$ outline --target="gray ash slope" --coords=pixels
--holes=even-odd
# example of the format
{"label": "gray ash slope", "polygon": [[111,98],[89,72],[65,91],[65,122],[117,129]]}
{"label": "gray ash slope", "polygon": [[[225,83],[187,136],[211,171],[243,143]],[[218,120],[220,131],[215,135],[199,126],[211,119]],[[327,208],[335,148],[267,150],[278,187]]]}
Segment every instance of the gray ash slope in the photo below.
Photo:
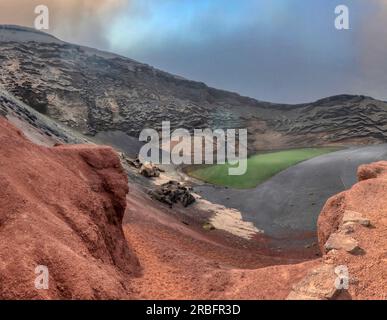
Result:
{"label": "gray ash slope", "polygon": [[283,171],[253,189],[245,190],[237,190],[209,185],[195,186],[195,191],[200,193],[204,197],[214,203],[218,203],[237,210],[241,212],[244,221],[251,221],[259,230],[264,230],[266,235],[279,239],[285,239],[285,243],[291,237],[303,235],[298,241],[309,243],[316,241],[316,232],[317,220],[324,205],[329,198],[352,187],[357,181],[357,169],[360,165],[379,161],[387,160],[387,144],[369,146],[354,147],[324,155],[298,164]]}
{"label": "gray ash slope", "polygon": [[[77,134],[70,129],[43,115],[0,88],[0,115],[5,117],[31,139],[27,132],[31,132],[34,134],[45,138],[45,143],[48,145],[53,145],[57,143],[62,144],[72,144],[89,143],[89,141],[80,135]],[[39,143],[42,141],[39,141],[32,139],[35,143]]]}
{"label": "gray ash slope", "polygon": [[328,144],[334,142],[347,143],[377,143],[387,141],[387,103],[362,96],[341,95],[317,101],[309,104],[285,105],[262,102],[233,93],[208,87],[203,83],[187,80],[156,69],[152,67],[121,56],[63,42],[54,37],[31,29],[14,26],[1,26],[0,31],[0,64],[1,68],[0,85],[21,100],[35,109],[71,127],[88,134],[94,135],[100,132],[119,131],[135,137],[145,127],[159,129],[163,120],[171,121],[172,128],[249,128],[250,150],[261,149],[280,148],[286,146],[304,146]]}

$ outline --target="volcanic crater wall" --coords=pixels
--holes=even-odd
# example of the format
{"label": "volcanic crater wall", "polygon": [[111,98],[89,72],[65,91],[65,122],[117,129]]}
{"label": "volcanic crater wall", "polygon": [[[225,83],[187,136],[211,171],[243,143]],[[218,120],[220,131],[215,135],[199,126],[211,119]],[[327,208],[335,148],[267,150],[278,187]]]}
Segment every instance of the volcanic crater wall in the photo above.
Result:
{"label": "volcanic crater wall", "polygon": [[71,127],[91,135],[106,131],[121,131],[136,138],[143,128],[152,128],[160,130],[162,121],[170,120],[172,129],[185,128],[191,130],[201,128],[247,128],[249,135],[249,149],[253,152],[257,150],[301,146],[321,145],[332,143],[346,143],[363,144],[387,141],[387,103],[363,96],[341,95],[319,100],[315,102],[295,105],[277,104],[260,101],[233,93],[208,87],[204,83],[187,80],[125,57],[63,42],[44,33],[37,33],[36,30],[14,26],[3,26],[0,30],[0,85],[27,104],[39,111]]}

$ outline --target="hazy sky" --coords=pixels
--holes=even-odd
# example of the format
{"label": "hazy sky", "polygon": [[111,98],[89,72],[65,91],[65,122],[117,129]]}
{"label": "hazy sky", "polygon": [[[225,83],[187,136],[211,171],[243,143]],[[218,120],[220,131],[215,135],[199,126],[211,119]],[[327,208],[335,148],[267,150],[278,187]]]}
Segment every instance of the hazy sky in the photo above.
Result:
{"label": "hazy sky", "polygon": [[[32,26],[35,16],[33,9],[38,4],[47,4],[50,9],[50,32],[64,40],[109,50],[152,65],[166,71],[206,83],[211,86],[234,91],[263,100],[294,103],[308,101],[340,93],[364,94],[387,100],[387,0],[204,0],[8,0],[0,0],[0,22]],[[340,4],[347,4],[350,10],[350,30],[339,31],[334,28],[334,8]]]}

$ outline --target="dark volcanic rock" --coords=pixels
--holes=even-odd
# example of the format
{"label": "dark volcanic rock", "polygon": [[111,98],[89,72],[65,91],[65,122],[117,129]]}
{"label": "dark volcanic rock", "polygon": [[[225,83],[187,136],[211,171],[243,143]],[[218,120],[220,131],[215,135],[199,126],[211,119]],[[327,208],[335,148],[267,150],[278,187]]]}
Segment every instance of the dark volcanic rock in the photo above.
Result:
{"label": "dark volcanic rock", "polygon": [[32,84],[27,81],[18,86],[17,86],[10,91],[28,105],[37,111],[43,114],[46,114],[48,110],[48,102],[47,97],[45,93],[39,90],[39,88],[32,88]]}
{"label": "dark volcanic rock", "polygon": [[140,173],[140,174],[148,178],[157,177],[161,176],[160,175],[161,170],[156,166],[150,163],[143,163],[139,171]]}
{"label": "dark volcanic rock", "polygon": [[1,105],[0,106],[0,117],[5,117],[8,113],[6,109]]}
{"label": "dark volcanic rock", "polygon": [[29,106],[22,103],[13,96],[6,92],[0,89],[0,115],[14,117],[20,120],[22,123],[30,125],[47,136],[51,137],[58,142],[69,143],[87,143],[87,141],[76,136],[63,126],[44,116]]}
{"label": "dark volcanic rock", "polygon": [[387,141],[387,104],[369,97],[359,96],[341,95],[320,100],[313,103],[294,107],[286,113],[288,119],[280,119],[275,121],[274,126],[280,131],[293,135],[313,133],[317,135],[322,134],[325,140],[335,142],[353,138],[373,138],[374,140]]}
{"label": "dark volcanic rock", "polygon": [[155,190],[151,192],[151,196],[157,200],[161,202],[165,203],[172,207],[174,203],[175,204],[179,202],[185,207],[189,206],[197,200],[194,197],[191,193],[189,189],[178,182],[174,181],[170,181],[162,185]]}
{"label": "dark volcanic rock", "polygon": [[125,159],[127,163],[128,164],[133,167],[137,169],[140,169],[142,166],[142,164],[138,158],[137,158],[133,160],[129,159],[130,158],[125,157]]}
{"label": "dark volcanic rock", "polygon": [[107,131],[120,131],[136,138],[143,128],[160,129],[162,121],[169,120],[172,128],[185,128],[192,130],[196,128],[247,128],[249,133],[249,150],[281,148],[292,146],[324,145],[332,142],[355,143],[383,142],[387,140],[387,103],[362,96],[341,95],[320,100],[309,104],[291,105],[275,104],[259,101],[233,93],[211,88],[202,83],[187,80],[156,69],[152,67],[121,56],[62,42],[52,36],[25,28],[7,26],[0,29],[0,67],[3,71],[0,77],[0,85],[34,108],[65,124],[91,135]]}

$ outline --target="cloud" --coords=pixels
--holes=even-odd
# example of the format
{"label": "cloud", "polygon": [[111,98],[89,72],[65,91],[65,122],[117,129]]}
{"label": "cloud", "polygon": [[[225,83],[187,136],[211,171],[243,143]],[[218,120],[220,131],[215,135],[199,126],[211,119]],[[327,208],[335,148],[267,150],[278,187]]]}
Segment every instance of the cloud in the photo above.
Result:
{"label": "cloud", "polygon": [[386,87],[387,81],[387,66],[386,62],[387,52],[387,4],[385,0],[373,0],[373,6],[369,7],[368,12],[364,17],[360,26],[357,41],[359,68],[359,73],[358,86],[365,89],[369,95],[384,99],[387,99]]}
{"label": "cloud", "polygon": [[32,27],[36,16],[34,10],[36,6],[42,4],[47,5],[50,11],[50,28],[49,32],[66,41],[90,45],[97,47],[106,47],[107,40],[105,30],[116,14],[130,2],[126,0],[32,0],[1,0],[0,9],[0,24],[14,24]]}
{"label": "cloud", "polygon": [[193,80],[203,81],[212,86],[222,88],[260,99],[281,102],[304,102],[330,95],[350,91],[353,60],[351,46],[351,32],[339,33],[334,27],[334,11],[336,0],[313,1],[299,0],[279,0],[241,1],[203,0],[199,2],[172,0],[167,1],[143,0],[132,0],[131,9],[137,6],[137,10],[130,10],[130,18],[124,14],[116,19],[111,28],[111,46],[112,50]]}
{"label": "cloud", "polygon": [[377,98],[386,99],[387,67],[385,60],[387,56],[387,0],[341,0],[341,4],[348,4],[350,11],[350,30],[339,31],[334,28],[334,9],[338,4],[337,0],[244,0],[22,0],[0,0],[0,23],[32,26],[35,18],[34,9],[36,5],[45,4],[50,8],[50,33],[66,41],[115,52],[193,80],[203,81],[212,86],[237,92],[263,100],[278,102],[304,102],[335,94],[346,93],[371,95]]}

